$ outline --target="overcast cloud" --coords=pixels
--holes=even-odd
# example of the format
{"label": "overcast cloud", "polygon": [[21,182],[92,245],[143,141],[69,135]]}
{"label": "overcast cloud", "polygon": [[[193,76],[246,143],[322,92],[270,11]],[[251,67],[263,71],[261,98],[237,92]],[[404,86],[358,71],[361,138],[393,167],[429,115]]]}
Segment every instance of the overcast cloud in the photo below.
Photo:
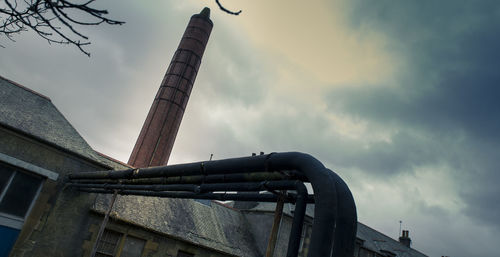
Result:
{"label": "overcast cloud", "polygon": [[207,5],[211,7],[214,27],[169,163],[189,162],[207,159],[213,153],[215,159],[248,155],[253,152],[300,151],[312,154],[346,180],[355,197],[360,221],[394,238],[398,236],[399,220],[403,220],[403,228],[410,230],[414,248],[430,256],[498,256],[496,236],[500,231],[498,152],[500,145],[500,91],[499,86],[500,4],[496,1],[336,1],[319,0],[313,3],[301,1],[226,1],[229,9],[244,9],[238,18],[218,11],[213,1],[116,1],[99,2],[116,18],[128,22],[120,27],[102,26],[82,29],[90,36],[92,57],[88,58],[71,47],[50,45],[29,33],[20,34],[15,43],[1,41],[8,48],[0,49],[0,74],[50,97],[57,107],[95,149],[126,162],[160,83],[190,16]]}

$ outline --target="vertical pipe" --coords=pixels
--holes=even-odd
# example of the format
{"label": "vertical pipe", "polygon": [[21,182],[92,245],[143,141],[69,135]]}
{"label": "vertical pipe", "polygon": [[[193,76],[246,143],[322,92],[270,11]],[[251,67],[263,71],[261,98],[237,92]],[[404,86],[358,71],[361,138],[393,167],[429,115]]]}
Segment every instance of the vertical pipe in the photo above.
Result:
{"label": "vertical pipe", "polygon": [[338,199],[337,212],[337,217],[335,225],[335,237],[333,241],[332,257],[349,257],[353,256],[356,237],[357,225],[357,213],[353,197],[348,187],[342,179],[335,173],[331,170],[327,169],[335,181],[335,187]]}
{"label": "vertical pipe", "polygon": [[288,244],[287,257],[297,257],[298,255],[299,248],[303,226],[304,217],[305,217],[307,193],[307,189],[302,182],[297,181],[296,185],[297,195],[295,206],[293,221]]}

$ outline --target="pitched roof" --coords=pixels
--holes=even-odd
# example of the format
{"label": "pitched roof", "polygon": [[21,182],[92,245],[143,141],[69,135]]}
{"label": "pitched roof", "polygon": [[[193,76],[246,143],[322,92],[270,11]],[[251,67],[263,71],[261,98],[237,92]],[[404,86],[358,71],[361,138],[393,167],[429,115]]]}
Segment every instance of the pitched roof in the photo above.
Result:
{"label": "pitched roof", "polygon": [[412,248],[407,247],[402,244],[398,241],[393,239],[370,227],[362,223],[358,222],[357,231],[357,238],[363,240],[363,244],[362,246],[373,251],[383,254],[383,251],[388,251],[394,253],[398,257],[427,257],[426,255]]}
{"label": "pitched roof", "polygon": [[[358,221],[356,237],[363,241],[362,247],[366,248],[385,256],[384,250],[395,254],[398,257],[427,257],[427,256],[414,249],[405,246],[398,241],[366,225]],[[275,208],[275,203],[260,203],[245,211],[264,212],[274,212]],[[294,206],[295,205],[287,203],[283,208],[283,212],[288,215],[293,216]],[[308,204],[306,210],[306,215],[310,217],[314,217],[314,204]]]}
{"label": "pitched roof", "polygon": [[[112,217],[150,229],[183,240],[209,248],[231,254],[236,256],[247,257],[259,256],[257,249],[254,244],[252,235],[247,226],[246,221],[239,211],[213,202],[208,206],[190,199],[179,199],[133,196],[118,196],[114,204]],[[98,195],[93,209],[104,214],[109,205],[111,195]]]}

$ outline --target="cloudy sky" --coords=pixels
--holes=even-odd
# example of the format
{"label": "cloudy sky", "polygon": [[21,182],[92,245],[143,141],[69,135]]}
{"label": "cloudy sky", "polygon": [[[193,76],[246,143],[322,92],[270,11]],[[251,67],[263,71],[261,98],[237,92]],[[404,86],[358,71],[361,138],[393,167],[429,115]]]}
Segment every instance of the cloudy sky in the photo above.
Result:
{"label": "cloudy sky", "polygon": [[400,219],[410,232],[414,248],[430,256],[498,256],[498,235],[500,231],[500,175],[499,171],[500,127],[500,50],[500,3],[496,1],[311,1],[285,0],[263,1],[225,0],[226,8],[244,11],[239,17],[231,16],[219,11],[213,1],[193,0],[185,1],[151,0],[145,1],[115,0],[101,1],[98,5],[109,10],[112,17],[126,21],[126,25],[80,28],[91,37],[90,59],[73,47],[50,45],[30,33],[19,34],[15,43],[0,39],[5,48],[0,50],[0,74],[50,97],[57,107],[95,149],[126,162],[166,69],[190,17],[206,6],[211,7],[214,27],[169,163],[178,163],[205,160],[213,153],[216,159],[249,155],[253,152],[298,151],[310,153],[346,180],[355,197],[360,221],[392,237],[397,239]]}

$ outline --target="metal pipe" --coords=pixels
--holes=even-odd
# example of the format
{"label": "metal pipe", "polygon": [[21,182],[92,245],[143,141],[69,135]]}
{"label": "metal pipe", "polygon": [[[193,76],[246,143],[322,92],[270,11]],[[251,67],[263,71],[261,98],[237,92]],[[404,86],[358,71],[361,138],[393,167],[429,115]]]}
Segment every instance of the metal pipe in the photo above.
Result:
{"label": "metal pipe", "polygon": [[253,191],[274,190],[295,189],[295,184],[297,181],[287,181],[266,181],[258,183],[254,182],[226,183],[207,184],[195,185],[186,184],[162,185],[139,185],[107,184],[91,184],[69,183],[68,186],[83,188],[96,188],[109,189],[132,190],[166,191],[188,191],[197,193],[201,193],[217,191]]}
{"label": "metal pipe", "polygon": [[[132,169],[120,171],[110,171],[90,172],[71,174],[69,179],[131,179],[161,177],[172,177],[200,175],[204,176],[228,174],[264,172],[280,171],[284,172],[295,170],[307,177],[307,181],[310,181],[314,191],[315,211],[311,241],[308,257],[319,256],[330,256],[334,254],[333,245],[335,234],[341,229],[336,229],[336,223],[343,224],[342,220],[338,221],[338,216],[356,215],[354,200],[341,190],[337,191],[337,187],[342,185],[340,178],[326,168],[316,159],[310,155],[296,152],[288,152],[286,153],[275,153],[250,157],[245,157],[222,160],[175,165],[160,167],[154,167],[137,170]],[[341,226],[350,237],[355,231],[355,224]],[[334,247],[347,247],[340,239]],[[196,198],[200,196],[194,194],[187,195],[183,198]],[[172,194],[175,192],[151,192],[158,194]],[[345,203],[340,203],[343,209],[339,208],[339,201]],[[276,201],[275,195],[271,201]],[[339,195],[344,198],[339,200]],[[128,190],[130,194],[134,190]],[[355,216],[351,221],[356,220]]]}
{"label": "metal pipe", "polygon": [[354,247],[356,238],[357,224],[357,214],[353,196],[345,182],[335,173],[333,171],[329,170],[334,178],[337,192],[338,200],[337,220],[335,230],[335,235],[332,254],[331,257],[349,257],[354,256]]}
{"label": "metal pipe", "polygon": [[204,175],[227,174],[259,172],[267,172],[268,170],[265,164],[270,155],[271,154],[248,157],[244,157],[219,160],[198,162],[192,163],[152,167],[137,169],[129,169],[118,171],[98,171],[75,173],[69,175],[69,179],[134,179],[138,178],[167,177],[181,176]]}
{"label": "metal pipe", "polygon": [[295,188],[297,191],[297,196],[295,205],[295,209],[293,219],[292,226],[289,238],[287,254],[287,257],[297,257],[298,255],[300,242],[301,240],[301,235],[303,227],[303,223],[305,215],[306,210],[307,190],[302,182],[297,181],[295,184]]}
{"label": "metal pipe", "polygon": [[[198,194],[190,192],[167,192],[163,191],[159,192],[146,191],[134,190],[118,190],[117,194],[122,195],[135,195],[146,196],[165,197],[172,198],[195,199],[202,199],[213,200],[226,201],[230,200],[241,201],[251,201],[272,202],[276,202],[278,197],[277,195],[272,194],[268,193],[260,194],[256,193],[250,194],[239,194],[217,193],[208,193]],[[98,189],[93,189],[81,188],[80,191],[92,193],[108,194],[112,194],[114,190]],[[286,203],[291,203],[296,201],[291,197],[286,197],[285,200]]]}
{"label": "metal pipe", "polygon": [[116,184],[120,183],[125,184],[190,184],[213,183],[238,182],[254,182],[268,180],[299,180],[307,182],[307,178],[303,175],[296,172],[296,171],[289,174],[283,174],[279,172],[266,172],[252,173],[232,174],[210,175],[206,176],[200,175],[169,177],[160,177],[146,178],[122,180],[118,179],[78,179],[72,178],[69,180],[81,183],[90,183],[94,184],[98,183],[107,184]]}

